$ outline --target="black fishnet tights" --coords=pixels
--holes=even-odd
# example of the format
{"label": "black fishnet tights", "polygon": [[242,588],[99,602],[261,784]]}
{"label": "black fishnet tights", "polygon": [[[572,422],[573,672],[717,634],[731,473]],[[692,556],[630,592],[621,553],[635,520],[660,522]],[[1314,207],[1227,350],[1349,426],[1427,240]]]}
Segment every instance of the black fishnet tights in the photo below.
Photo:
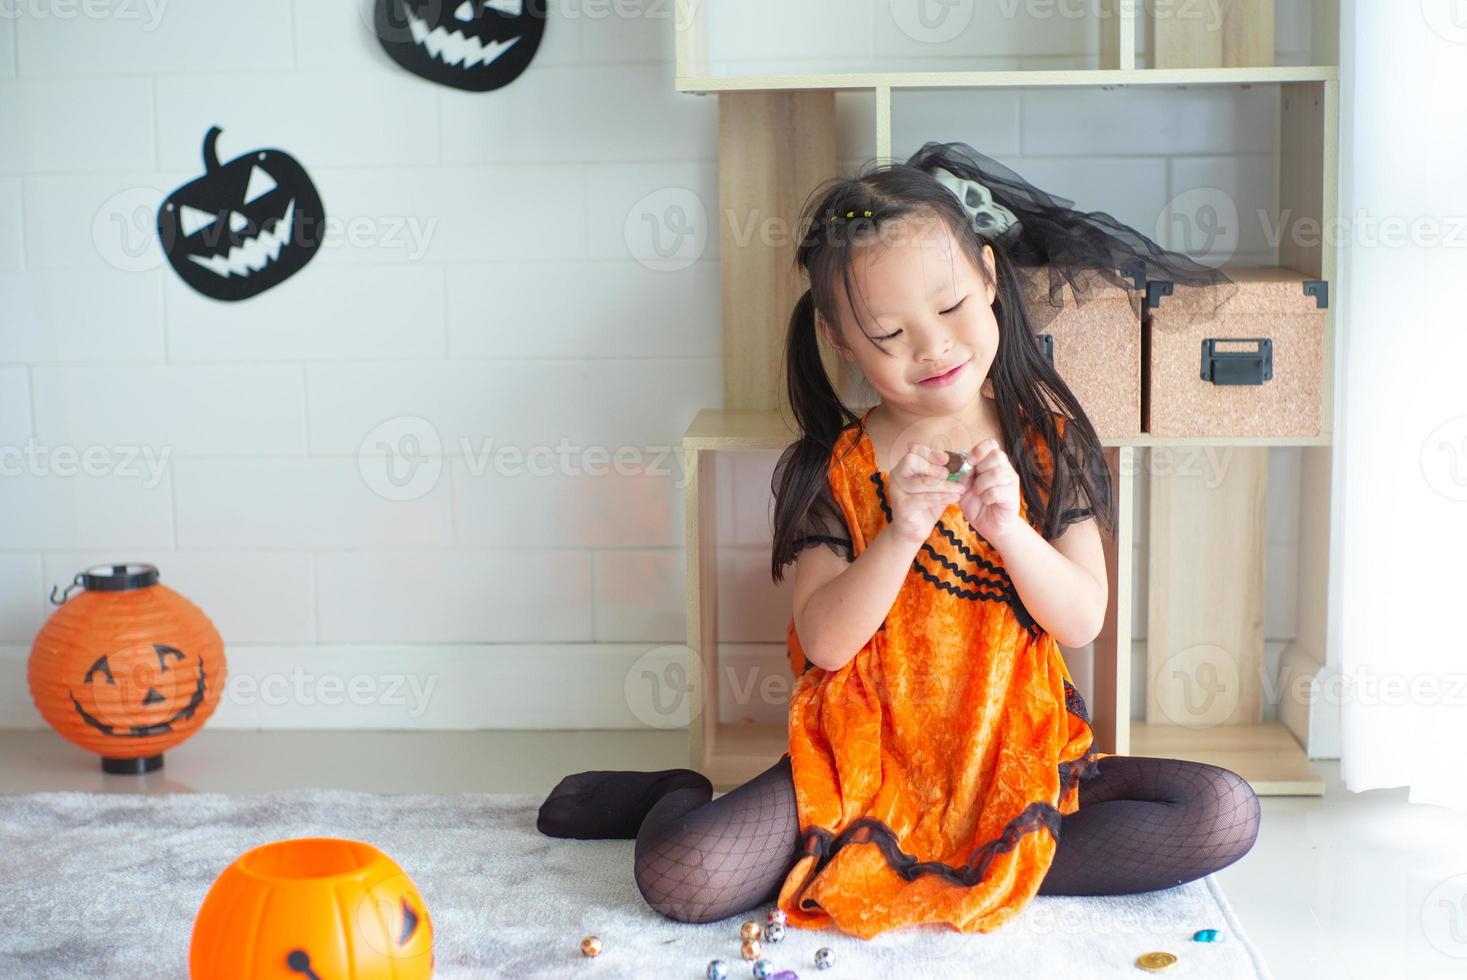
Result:
{"label": "black fishnet tights", "polygon": [[1080,783],[1078,811],[1063,817],[1054,860],[1038,892],[1044,895],[1121,895],[1167,888],[1197,879],[1234,863],[1251,849],[1260,829],[1260,802],[1246,780],[1226,768],[1182,760],[1121,755],[1102,758],[1096,776]]}
{"label": "black fishnet tights", "polygon": [[[1063,818],[1055,858],[1038,892],[1047,895],[1120,895],[1172,887],[1222,869],[1245,855],[1256,840],[1260,819],[1259,801],[1245,780],[1229,770],[1207,764],[1153,757],[1111,756],[1098,761],[1096,775],[1080,783],[1080,810]],[[652,804],[635,835],[634,872],[638,888],[650,906],[667,917],[686,922],[712,922],[772,901],[799,852],[799,829],[790,762],[787,754],[759,776],[713,800],[711,789],[699,786],[675,788]]]}
{"label": "black fishnet tights", "polygon": [[677,790],[663,797],[648,811],[637,834],[634,855],[634,874],[639,889],[650,906],[665,916],[685,922],[711,922],[747,910],[773,897],[796,859],[799,836],[798,814],[788,754],[761,774],[710,802],[711,791],[695,788]]}

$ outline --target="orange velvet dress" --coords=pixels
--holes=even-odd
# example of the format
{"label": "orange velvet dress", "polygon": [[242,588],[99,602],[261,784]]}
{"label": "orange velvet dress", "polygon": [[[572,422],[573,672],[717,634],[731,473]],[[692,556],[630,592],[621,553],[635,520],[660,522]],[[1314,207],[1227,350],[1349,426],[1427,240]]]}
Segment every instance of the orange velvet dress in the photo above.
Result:
{"label": "orange velvet dress", "polygon": [[[800,853],[776,899],[793,927],[835,927],[864,939],[907,924],[945,923],[962,932],[991,932],[1016,915],[1037,892],[1055,853],[1062,815],[1077,811],[1079,782],[1096,774],[1091,725],[1055,640],[1029,616],[992,546],[974,531],[956,504],[951,504],[921,547],[883,624],[852,660],[834,673],[806,663],[792,617],[787,630],[791,668],[797,676],[789,712],[789,748],[801,833]],[[844,429],[831,456],[828,479],[857,556],[889,520],[888,473],[879,470],[864,424]],[[1028,440],[1042,470],[1049,471],[1049,449],[1036,433]],[[1019,515],[1033,525],[1022,493]]]}

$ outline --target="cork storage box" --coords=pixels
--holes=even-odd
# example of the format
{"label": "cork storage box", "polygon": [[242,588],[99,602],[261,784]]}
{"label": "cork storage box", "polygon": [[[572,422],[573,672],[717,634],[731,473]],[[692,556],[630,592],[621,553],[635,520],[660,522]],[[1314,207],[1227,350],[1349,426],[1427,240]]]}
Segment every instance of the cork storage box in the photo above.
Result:
{"label": "cork storage box", "polygon": [[1079,302],[1067,283],[1060,294],[1064,305],[1058,308],[1049,296],[1050,278],[1048,266],[1016,269],[1024,288],[1025,302],[1032,327],[1063,381],[1074,393],[1101,439],[1125,439],[1141,433],[1141,358],[1143,293],[1140,289],[1122,288],[1098,279],[1084,288]]}
{"label": "cork storage box", "polygon": [[1328,298],[1328,285],[1289,268],[1226,269],[1237,288],[1228,295],[1207,287],[1190,287],[1158,281],[1148,282],[1143,330],[1143,422],[1149,435],[1171,437],[1307,437],[1320,435],[1323,382],[1323,339]]}

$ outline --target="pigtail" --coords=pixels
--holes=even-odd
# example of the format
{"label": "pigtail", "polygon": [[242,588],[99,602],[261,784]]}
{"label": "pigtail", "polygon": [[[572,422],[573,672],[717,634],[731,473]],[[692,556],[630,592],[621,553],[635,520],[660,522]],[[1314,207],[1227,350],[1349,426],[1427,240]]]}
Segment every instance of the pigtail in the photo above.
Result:
{"label": "pigtail", "polygon": [[814,442],[832,447],[840,431],[856,417],[843,403],[831,382],[821,356],[815,304],[812,291],[807,289],[796,304],[791,316],[786,343],[786,383],[788,399],[802,436]]}
{"label": "pigtail", "polygon": [[787,396],[801,436],[784,451],[775,468],[771,488],[775,502],[771,572],[774,583],[782,581],[783,567],[794,559],[799,526],[826,489],[830,455],[843,428],[860,420],[841,400],[828,375],[821,356],[814,297],[808,288],[796,303],[789,322],[785,354]]}

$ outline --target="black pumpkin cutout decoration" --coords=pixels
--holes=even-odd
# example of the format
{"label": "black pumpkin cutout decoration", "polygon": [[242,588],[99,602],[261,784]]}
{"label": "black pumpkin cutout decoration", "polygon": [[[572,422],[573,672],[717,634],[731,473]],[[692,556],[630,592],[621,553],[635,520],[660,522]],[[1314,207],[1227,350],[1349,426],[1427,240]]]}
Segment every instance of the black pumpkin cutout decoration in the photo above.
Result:
{"label": "black pumpkin cutout decoration", "polygon": [[205,174],[173,191],[160,206],[157,222],[161,245],[171,265],[185,282],[199,292],[214,299],[232,301],[252,297],[280,283],[301,269],[319,249],[324,232],[325,211],[316,188],[299,162],[279,149],[256,150],[220,164],[215,150],[220,128],[211,126],[202,143]]}
{"label": "black pumpkin cutout decoration", "polygon": [[517,78],[530,63],[543,38],[546,16],[546,0],[374,0],[374,28],[380,44],[389,56],[408,71],[435,82],[464,90],[480,92],[500,88]]}

